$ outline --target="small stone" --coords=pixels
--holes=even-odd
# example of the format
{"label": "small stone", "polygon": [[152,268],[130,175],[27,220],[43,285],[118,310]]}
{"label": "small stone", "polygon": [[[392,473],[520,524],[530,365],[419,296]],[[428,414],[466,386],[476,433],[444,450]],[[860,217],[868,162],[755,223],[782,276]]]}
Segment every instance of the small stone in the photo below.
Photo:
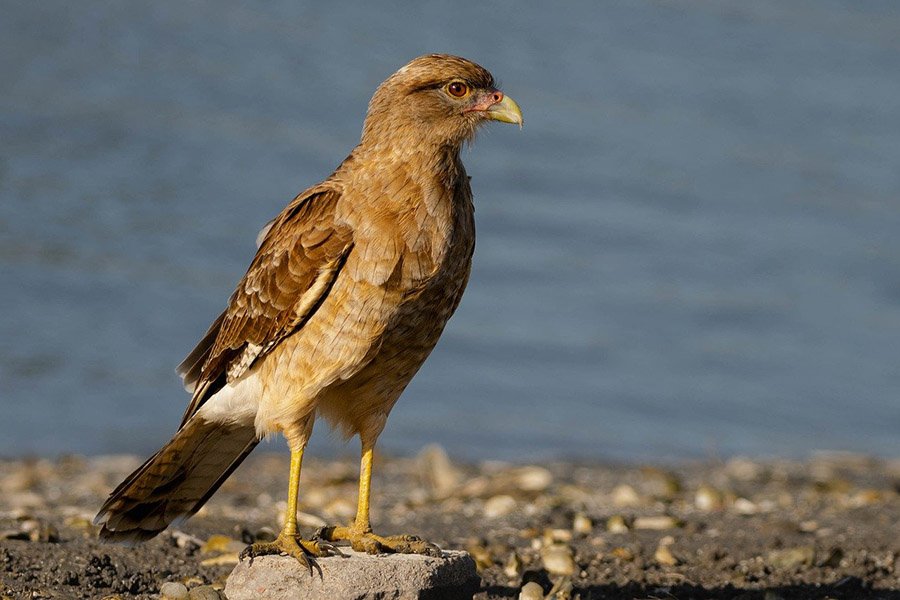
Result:
{"label": "small stone", "polygon": [[36,542],[55,543],[60,541],[60,537],[59,532],[54,525],[35,519],[31,519],[22,522],[20,525],[20,530],[29,541]]}
{"label": "small stone", "polygon": [[428,445],[418,456],[419,467],[422,477],[432,496],[438,498],[444,498],[450,496],[457,488],[462,479],[462,474],[453,465],[444,449],[437,445]]}
{"label": "small stone", "polygon": [[662,530],[676,528],[680,526],[679,520],[667,515],[660,515],[658,516],[649,516],[637,517],[634,521],[634,529],[651,530]]}
{"label": "small stone", "polygon": [[177,547],[187,549],[193,551],[203,547],[204,543],[201,539],[179,530],[172,530],[170,534]]}
{"label": "small stone", "polygon": [[166,582],[161,585],[160,590],[160,598],[166,600],[189,600],[189,593],[187,587],[181,583],[175,582]]}
{"label": "small stone", "polygon": [[575,573],[576,567],[572,549],[563,544],[553,544],[543,548],[541,552],[542,561],[545,569],[552,575],[571,575]]}
{"label": "small stone", "polygon": [[224,595],[230,600],[319,600],[323,598],[369,600],[388,598],[471,598],[480,585],[472,558],[466,552],[444,552],[441,558],[410,554],[391,554],[374,556],[342,548],[345,557],[334,556],[318,558],[316,572],[313,576],[292,557],[278,556],[264,556],[240,563],[232,572],[227,581]]}
{"label": "small stone", "polygon": [[760,508],[753,502],[745,498],[737,498],[733,504],[733,508],[738,514],[747,515],[753,515],[760,512]]}
{"label": "small stone", "polygon": [[672,499],[680,492],[682,488],[680,480],[675,474],[653,467],[645,467],[640,470],[645,479],[643,487],[645,491],[654,497],[662,499]]}
{"label": "small stone", "polygon": [[633,552],[627,548],[623,547],[616,547],[611,550],[610,553],[614,558],[624,561],[629,562],[634,560],[635,556]]}
{"label": "small stone", "polygon": [[711,511],[720,510],[724,505],[723,495],[716,489],[707,485],[702,485],[696,490],[694,503],[697,508],[702,511]]}
{"label": "small stone", "polygon": [[759,478],[763,472],[763,468],[755,462],[746,458],[738,457],[730,460],[726,463],[725,468],[726,472],[733,478],[744,481],[750,481]]}
{"label": "small stone", "polygon": [[673,554],[668,544],[660,544],[657,548],[654,554],[654,559],[658,564],[666,566],[674,566],[678,565],[680,561]]}
{"label": "small stone", "polygon": [[627,522],[624,516],[620,515],[613,515],[607,519],[606,528],[611,533],[627,533],[629,529]]}
{"label": "small stone", "polygon": [[521,589],[517,600],[544,600],[543,588],[536,582],[533,581],[525,584]]}
{"label": "small stone", "polygon": [[544,544],[563,543],[569,542],[573,539],[573,535],[571,531],[567,529],[558,529],[548,528],[544,530],[543,539]]}
{"label": "small stone", "polygon": [[508,515],[516,509],[517,505],[516,500],[511,496],[503,494],[491,497],[485,502],[483,510],[485,518],[496,518]]}
{"label": "small stone", "polygon": [[767,564],[775,568],[785,570],[795,570],[805,566],[811,566],[815,561],[815,549],[811,546],[796,547],[770,551],[767,557]]}
{"label": "small stone", "polygon": [[222,600],[219,592],[209,585],[201,585],[190,590],[189,595],[189,600]]}
{"label": "small stone", "polygon": [[553,474],[547,469],[542,467],[532,466],[526,466],[516,471],[516,482],[517,486],[520,490],[533,492],[542,491],[549,487],[553,480]]}
{"label": "small stone", "polygon": [[326,526],[327,522],[320,517],[303,511],[297,511],[297,519],[298,525],[317,529]]}
{"label": "small stone", "polygon": [[637,492],[632,486],[626,484],[622,484],[617,486],[613,489],[611,494],[613,504],[618,507],[632,507],[637,506],[642,502]]}
{"label": "small stone", "polygon": [[578,535],[588,535],[592,533],[593,529],[593,521],[583,513],[577,513],[573,520],[572,531]]}
{"label": "small stone", "polygon": [[798,528],[801,532],[806,533],[814,533],[819,529],[819,525],[817,521],[813,520],[807,520],[800,523]]}

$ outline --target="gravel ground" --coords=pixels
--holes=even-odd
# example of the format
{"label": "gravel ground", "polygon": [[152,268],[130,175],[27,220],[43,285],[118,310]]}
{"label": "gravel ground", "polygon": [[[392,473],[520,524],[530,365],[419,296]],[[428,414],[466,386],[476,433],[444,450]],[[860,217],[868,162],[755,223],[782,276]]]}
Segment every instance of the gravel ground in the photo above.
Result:
{"label": "gravel ground", "polygon": [[[469,550],[478,562],[482,583],[478,600],[518,598],[644,599],[733,598],[769,600],[800,598],[900,598],[900,460],[887,461],[854,455],[822,454],[805,461],[734,459],[730,461],[653,466],[559,463],[530,466],[489,463],[478,465],[453,465],[439,448],[430,448],[415,458],[377,458],[372,517],[377,533],[417,533],[446,548]],[[0,598],[155,598],[164,582],[180,582],[193,589],[191,598],[215,598],[245,542],[272,537],[282,518],[288,461],[284,455],[261,454],[251,457],[197,516],[146,544],[132,548],[99,543],[90,519],[111,488],[140,461],[138,457],[123,456],[0,461]],[[301,494],[301,525],[308,534],[321,524],[350,521],[355,510],[357,461],[308,460],[304,465]]]}

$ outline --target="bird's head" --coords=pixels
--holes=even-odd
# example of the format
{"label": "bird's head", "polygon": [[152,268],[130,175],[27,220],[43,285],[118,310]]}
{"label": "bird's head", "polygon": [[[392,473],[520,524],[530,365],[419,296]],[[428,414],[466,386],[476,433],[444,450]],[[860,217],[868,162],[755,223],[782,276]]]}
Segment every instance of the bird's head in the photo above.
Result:
{"label": "bird's head", "polygon": [[522,114],[517,104],[496,87],[491,73],[482,67],[466,59],[450,55],[433,54],[418,57],[400,69],[380,85],[371,99],[363,133],[363,144],[394,144],[399,135],[411,144],[436,145],[457,147],[473,137],[479,125],[492,120],[523,125]]}

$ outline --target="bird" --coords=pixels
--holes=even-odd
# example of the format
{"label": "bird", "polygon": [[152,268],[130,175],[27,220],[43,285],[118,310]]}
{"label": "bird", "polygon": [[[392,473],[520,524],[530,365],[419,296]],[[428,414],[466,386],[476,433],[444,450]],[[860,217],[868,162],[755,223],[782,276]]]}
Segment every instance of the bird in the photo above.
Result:
{"label": "bird", "polygon": [[[290,450],[287,505],[283,528],[274,541],[251,544],[241,558],[273,554],[288,554],[307,566],[344,543],[364,553],[413,553],[440,556],[440,548],[414,535],[380,536],[372,531],[369,508],[374,449],[394,404],[431,352],[460,301],[470,275],[475,241],[474,209],[470,181],[459,154],[483,124],[493,121],[523,125],[520,107],[497,87],[489,70],[463,57],[431,53],[411,60],[378,86],[369,103],[359,143],[328,178],[300,193],[259,233],[257,252],[225,308],[177,370],[192,396],[175,436],[113,490],[95,517],[100,539],[129,543],[145,541],[196,513],[264,437],[282,433]],[[317,417],[322,417],[347,438],[359,436],[361,451],[357,514],[348,526],[326,526],[308,539],[298,534],[297,511],[303,455]]]}

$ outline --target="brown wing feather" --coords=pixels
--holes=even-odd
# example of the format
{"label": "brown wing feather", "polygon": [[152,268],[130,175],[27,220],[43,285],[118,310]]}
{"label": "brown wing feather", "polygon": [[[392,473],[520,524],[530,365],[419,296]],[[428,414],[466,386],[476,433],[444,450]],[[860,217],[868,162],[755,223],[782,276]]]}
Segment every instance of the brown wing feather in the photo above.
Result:
{"label": "brown wing feather", "polygon": [[238,377],[291,333],[302,327],[328,294],[353,245],[351,228],[335,221],[335,208],[341,193],[333,188],[316,187],[305,192],[292,201],[273,222],[247,272],[230,298],[229,306],[179,368],[187,384],[195,384],[193,398],[183,417],[183,425],[225,381]]}

